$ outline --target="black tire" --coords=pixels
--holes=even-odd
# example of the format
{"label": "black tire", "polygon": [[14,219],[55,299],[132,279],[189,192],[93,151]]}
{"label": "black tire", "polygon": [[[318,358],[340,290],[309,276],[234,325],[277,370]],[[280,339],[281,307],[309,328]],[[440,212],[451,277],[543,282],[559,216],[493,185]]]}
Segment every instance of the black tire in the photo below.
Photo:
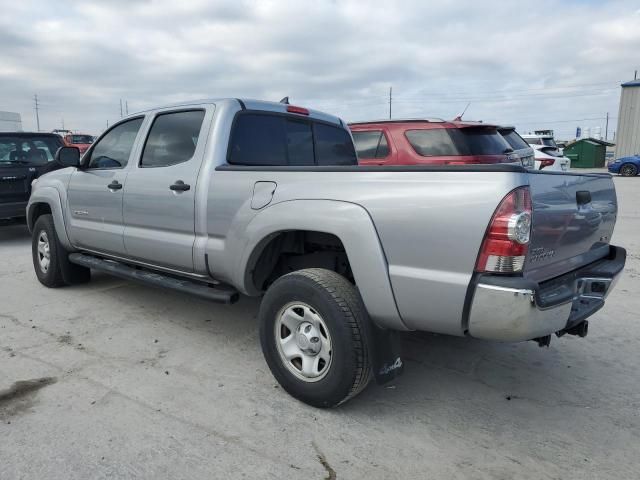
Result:
{"label": "black tire", "polygon": [[[262,302],[259,315],[261,344],[263,353],[271,372],[279,383],[289,394],[307,404],[317,407],[335,407],[355,396],[365,388],[372,377],[371,364],[371,347],[368,332],[368,317],[356,287],[336,272],[323,269],[315,268],[297,271],[283,276],[276,280],[267,291]],[[318,313],[326,325],[331,339],[331,359],[327,371],[321,379],[311,382],[302,380],[292,373],[279,352],[276,343],[276,323],[278,316],[285,306],[297,301],[306,304]]]}
{"label": "black tire", "polygon": [[[91,277],[90,269],[70,263],[68,259],[68,253],[59,242],[52,216],[48,213],[39,217],[36,221],[33,229],[32,238],[32,256],[35,272],[38,279],[42,284],[50,288],[54,288],[66,285],[84,283],[88,282]],[[38,248],[40,240],[44,238],[43,233],[45,235],[48,242],[49,263],[46,269],[41,266],[41,255]]]}
{"label": "black tire", "polygon": [[626,163],[621,166],[619,171],[621,176],[629,177],[636,176],[638,173],[638,169],[635,165],[630,163]]}

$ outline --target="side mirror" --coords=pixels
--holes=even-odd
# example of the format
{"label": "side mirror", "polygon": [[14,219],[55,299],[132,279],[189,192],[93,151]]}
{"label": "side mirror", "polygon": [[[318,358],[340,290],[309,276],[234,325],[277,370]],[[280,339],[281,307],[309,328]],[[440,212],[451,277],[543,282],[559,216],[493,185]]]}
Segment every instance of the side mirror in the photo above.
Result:
{"label": "side mirror", "polygon": [[58,149],[55,155],[55,161],[60,165],[64,167],[80,167],[80,151],[77,147],[63,146]]}

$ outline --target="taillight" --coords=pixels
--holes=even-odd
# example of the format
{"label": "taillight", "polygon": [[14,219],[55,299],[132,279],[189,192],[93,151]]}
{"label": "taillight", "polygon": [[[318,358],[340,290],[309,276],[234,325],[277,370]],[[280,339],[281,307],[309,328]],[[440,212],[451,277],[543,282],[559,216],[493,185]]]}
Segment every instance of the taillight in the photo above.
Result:
{"label": "taillight", "polygon": [[291,105],[288,105],[286,109],[288,113],[293,113],[305,115],[309,115],[309,110],[305,108]]}
{"label": "taillight", "polygon": [[555,159],[542,159],[541,161],[540,170],[546,167],[551,166],[555,163]]}
{"label": "taillight", "polygon": [[514,273],[522,271],[527,253],[530,238],[532,209],[529,187],[525,186],[511,191],[502,201],[495,212],[488,227],[476,264],[476,272]]}

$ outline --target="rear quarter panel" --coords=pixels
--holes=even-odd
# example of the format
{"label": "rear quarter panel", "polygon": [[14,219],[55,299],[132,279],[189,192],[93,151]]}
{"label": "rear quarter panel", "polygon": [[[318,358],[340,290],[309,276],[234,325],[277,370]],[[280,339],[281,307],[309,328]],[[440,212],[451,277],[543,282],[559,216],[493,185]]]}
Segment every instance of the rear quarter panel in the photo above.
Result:
{"label": "rear quarter panel", "polygon": [[[526,182],[526,174],[513,172],[419,171],[369,171],[288,171],[216,172],[208,214],[210,228],[207,252],[216,259],[210,264],[215,268],[225,265],[221,275],[238,283],[242,265],[237,263],[237,245],[259,239],[249,239],[248,225],[285,202],[296,209],[302,226],[323,232],[337,231],[344,222],[342,209],[335,209],[333,218],[309,200],[344,202],[362,207],[371,219],[373,228],[366,238],[378,236],[387,269],[379,275],[387,275],[403,324],[408,328],[463,336],[462,318],[466,294],[482,239],[495,208],[509,191]],[[272,203],[261,211],[250,210],[250,199],[255,181],[269,181],[277,184]],[[350,255],[349,248],[358,248],[351,239],[341,238]],[[366,280],[368,273],[354,270],[354,277]],[[278,220],[272,220],[274,232],[279,229]],[[291,221],[285,228],[296,228]],[[367,289],[365,280],[359,287]],[[370,262],[380,260],[372,256]]]}

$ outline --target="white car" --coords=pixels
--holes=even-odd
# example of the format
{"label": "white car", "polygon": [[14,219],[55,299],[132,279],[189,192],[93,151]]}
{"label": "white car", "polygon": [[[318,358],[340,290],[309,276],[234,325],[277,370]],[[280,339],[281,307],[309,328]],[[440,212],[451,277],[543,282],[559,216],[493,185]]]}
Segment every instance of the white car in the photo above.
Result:
{"label": "white car", "polygon": [[524,140],[534,149],[535,170],[560,171],[568,171],[570,167],[570,159],[561,152],[554,141],[553,136],[545,135],[521,135]]}

